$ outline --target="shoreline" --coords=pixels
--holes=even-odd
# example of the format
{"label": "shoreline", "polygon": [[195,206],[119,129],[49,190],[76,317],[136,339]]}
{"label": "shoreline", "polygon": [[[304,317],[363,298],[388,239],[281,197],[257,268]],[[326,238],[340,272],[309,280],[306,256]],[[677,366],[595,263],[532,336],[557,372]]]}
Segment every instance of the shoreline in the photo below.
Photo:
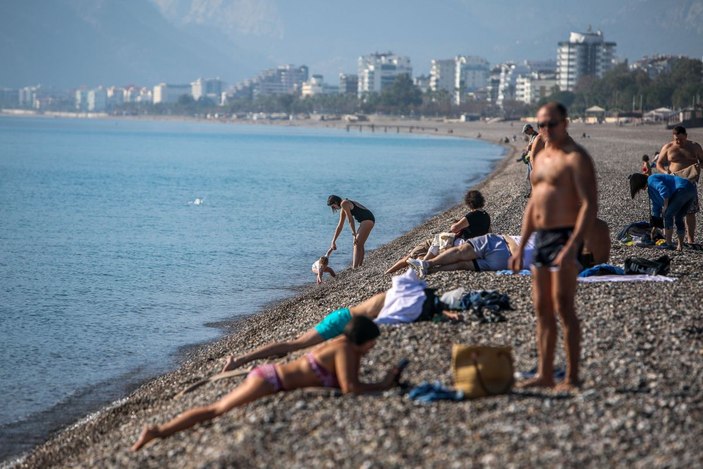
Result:
{"label": "shoreline", "polygon": [[[420,405],[391,393],[371,397],[355,396],[333,397],[301,391],[279,394],[232,412],[212,423],[196,427],[134,455],[126,451],[144,422],[161,422],[188,407],[211,401],[233,387],[235,380],[206,386],[176,402],[170,398],[187,384],[216,370],[224,353],[238,353],[274,339],[290,338],[312,326],[329,310],[358,301],[389,286],[390,277],[381,274],[389,264],[432,231],[446,226],[446,220],[461,212],[460,205],[437,214],[369,254],[364,269],[340,272],[337,283],[309,287],[249,318],[227,336],[189,352],[178,369],[147,382],[127,398],[54,436],[24,459],[19,467],[51,466],[158,467],[165,458],[177,458],[179,466],[225,465],[270,466],[283,457],[292,468],[326,465],[358,466],[368,462],[391,466],[470,465],[583,465],[594,468],[606,464],[658,466],[693,466],[703,463],[695,448],[703,435],[700,360],[703,299],[689,295],[702,280],[700,252],[672,253],[672,274],[679,277],[674,291],[662,291],[649,284],[579,286],[577,305],[584,327],[584,391],[565,400],[546,393],[520,394],[473,401]],[[412,358],[407,377],[412,383],[438,379],[450,385],[448,350],[452,343],[510,343],[516,352],[516,369],[530,369],[534,363],[534,329],[528,279],[496,276],[488,273],[449,272],[430,276],[427,283],[443,291],[460,286],[498,289],[509,294],[514,308],[506,323],[491,325],[416,324],[383,328],[382,338],[367,360],[362,373],[367,380],[377,375],[367,363],[394,363],[404,355]],[[595,138],[577,141],[591,150],[597,165],[602,217],[610,224],[612,238],[624,223],[642,218],[642,201],[629,201],[624,176],[637,170],[639,156],[669,136],[647,135],[652,129],[582,127]],[[523,207],[524,167],[512,161],[510,151],[476,187],[482,188],[497,232],[514,232],[519,228]],[[520,128],[493,124],[461,125],[465,133],[480,131],[487,139],[519,132]],[[629,255],[656,257],[662,252],[613,244],[611,263],[621,263]],[[354,445],[341,445],[338,441],[353,441]],[[642,304],[645,295],[652,299]]]}
{"label": "shoreline", "polygon": [[[180,368],[189,357],[203,348],[220,341],[237,331],[246,321],[259,314],[305,293],[311,286],[310,282],[283,287],[279,290],[285,291],[283,298],[267,301],[253,314],[233,317],[214,322],[206,322],[203,327],[218,329],[218,335],[213,339],[179,346],[169,357],[169,364],[153,367],[137,367],[127,371],[115,379],[77,389],[73,394],[43,410],[29,415],[24,418],[3,425],[7,435],[14,435],[14,439],[26,437],[36,438],[28,428],[38,423],[46,429],[44,437],[40,437],[33,441],[30,449],[10,456],[0,462],[0,467],[19,463],[28,455],[55,436],[77,424],[93,418],[127,397],[142,386],[163,375],[171,373]],[[294,126],[287,121],[256,121],[224,122],[226,124],[240,125],[297,127],[307,129],[325,129],[344,131],[344,125],[336,126],[324,121],[295,121]],[[138,117],[105,115],[89,119],[113,120],[164,121],[222,124],[223,122],[196,118],[168,118],[162,119],[158,116]],[[510,154],[509,146],[499,144],[504,150],[484,176],[478,178],[480,186],[493,175],[498,167],[507,162],[506,155]],[[29,118],[34,117],[49,119],[86,119],[78,115],[74,116],[31,114],[14,115],[0,112],[0,116]],[[421,224],[443,212],[456,208],[456,204],[452,202],[431,209],[423,218]],[[439,134],[417,131],[414,135],[439,137],[474,138],[463,135]],[[418,226],[411,226],[407,232],[413,231]],[[413,133],[402,132],[404,136]],[[103,393],[98,393],[97,389],[102,389]],[[145,372],[144,368],[153,368]],[[497,146],[494,142],[487,142]]]}

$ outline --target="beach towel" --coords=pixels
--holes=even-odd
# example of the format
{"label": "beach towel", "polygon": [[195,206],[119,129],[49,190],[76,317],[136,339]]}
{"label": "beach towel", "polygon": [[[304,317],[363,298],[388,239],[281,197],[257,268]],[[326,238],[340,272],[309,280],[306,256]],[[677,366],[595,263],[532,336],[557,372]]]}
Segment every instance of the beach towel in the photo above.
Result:
{"label": "beach towel", "polygon": [[408,394],[410,399],[426,403],[442,400],[446,400],[459,401],[464,399],[464,392],[443,386],[439,381],[435,381],[434,383],[424,382],[412,389]]}
{"label": "beach towel", "polygon": [[577,279],[580,282],[587,283],[610,282],[675,282],[677,278],[660,275],[649,275],[641,274],[639,275],[609,275],[586,277],[585,278],[581,277]]}
{"label": "beach towel", "polygon": [[511,270],[502,270],[496,271],[497,276],[498,275],[518,275],[527,276],[531,275],[531,271],[528,269],[522,269],[516,273]]}
{"label": "beach towel", "polygon": [[426,283],[418,278],[416,273],[411,267],[406,272],[392,278],[392,287],[387,291],[383,307],[375,321],[378,324],[394,324],[415,322],[422,313],[423,305],[426,297],[425,293]]}

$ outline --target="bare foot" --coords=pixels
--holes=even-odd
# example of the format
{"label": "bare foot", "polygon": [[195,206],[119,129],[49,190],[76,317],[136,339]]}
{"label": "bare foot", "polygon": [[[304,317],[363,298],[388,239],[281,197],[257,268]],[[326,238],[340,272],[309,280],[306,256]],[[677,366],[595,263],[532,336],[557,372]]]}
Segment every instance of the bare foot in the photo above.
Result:
{"label": "bare foot", "polygon": [[131,451],[136,452],[145,445],[159,436],[158,428],[155,426],[147,426],[145,425],[141,433],[139,438],[135,444],[131,447]]}
{"label": "bare foot", "polygon": [[574,392],[579,390],[579,384],[573,384],[575,383],[569,380],[564,380],[556,385],[554,388],[555,393],[556,392]]}
{"label": "bare foot", "polygon": [[678,243],[676,250],[677,251],[683,251],[683,245],[682,243]]}
{"label": "bare foot", "polygon": [[553,378],[544,378],[538,375],[533,378],[522,381],[516,384],[516,387],[520,389],[524,389],[536,387],[546,387],[550,388],[555,386]]}
{"label": "bare foot", "polygon": [[235,359],[233,356],[227,356],[225,360],[225,364],[222,370],[221,369],[221,373],[235,369],[241,366]]}

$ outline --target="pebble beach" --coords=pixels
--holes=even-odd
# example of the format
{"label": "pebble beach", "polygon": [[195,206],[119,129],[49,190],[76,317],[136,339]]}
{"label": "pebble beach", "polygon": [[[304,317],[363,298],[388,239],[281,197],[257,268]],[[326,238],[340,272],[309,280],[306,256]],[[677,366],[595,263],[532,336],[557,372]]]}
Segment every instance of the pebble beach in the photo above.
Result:
{"label": "pebble beach", "polygon": [[[459,402],[415,403],[397,389],[374,395],[342,396],[330,390],[301,390],[278,394],[234,410],[212,422],[182,432],[133,454],[129,450],[144,424],[162,423],[193,406],[207,404],[223,396],[244,378],[221,379],[176,399],[176,394],[189,385],[220,370],[225,356],[244,352],[269,342],[294,338],[312,327],[331,310],[357,303],[390,287],[392,278],[383,271],[421,241],[445,229],[466,210],[460,205],[439,214],[367,255],[362,269],[339,271],[337,279],[302,288],[299,293],[252,316],[231,323],[223,339],[190,350],[178,369],[149,381],[129,395],[61,431],[21,459],[4,463],[10,467],[395,467],[703,467],[703,411],[703,252],[687,250],[681,253],[620,245],[614,237],[627,224],[649,218],[646,195],[630,198],[627,175],[639,171],[641,155],[651,155],[672,137],[663,126],[624,127],[572,124],[570,134],[593,156],[598,174],[599,216],[609,224],[613,244],[610,263],[621,266],[627,257],[670,255],[672,283],[600,283],[579,285],[576,302],[582,330],[581,391],[571,394],[516,390],[508,395]],[[402,379],[412,384],[438,380],[451,387],[451,348],[454,343],[512,346],[516,370],[527,371],[536,365],[535,326],[529,277],[467,272],[447,272],[428,276],[428,285],[442,293],[454,288],[496,289],[509,295],[514,310],[506,313],[506,323],[481,324],[467,320],[462,323],[421,323],[399,326],[383,326],[380,340],[362,363],[362,380],[375,380],[404,356],[412,360]],[[494,233],[518,234],[526,201],[526,165],[514,162],[523,146],[520,123],[450,123],[423,121],[416,124],[432,134],[484,139],[491,142],[518,135],[490,177],[476,186],[485,195]],[[703,142],[703,129],[690,129],[689,140]],[[414,125],[410,122],[377,121],[376,133],[384,125]],[[697,243],[703,241],[703,219],[698,218]],[[563,351],[557,349],[557,366],[564,364]],[[347,126],[342,122],[316,124]],[[462,195],[468,187],[456,187]]]}

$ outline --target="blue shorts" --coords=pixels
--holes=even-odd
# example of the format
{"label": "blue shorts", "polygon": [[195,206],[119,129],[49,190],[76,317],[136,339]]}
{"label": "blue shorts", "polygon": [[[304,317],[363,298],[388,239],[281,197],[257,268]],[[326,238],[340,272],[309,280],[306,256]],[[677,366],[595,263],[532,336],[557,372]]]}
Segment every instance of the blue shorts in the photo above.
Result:
{"label": "blue shorts", "polygon": [[319,323],[314,327],[315,331],[323,337],[323,339],[328,340],[341,335],[346,325],[351,321],[352,317],[349,308],[341,308],[330,313]]}

